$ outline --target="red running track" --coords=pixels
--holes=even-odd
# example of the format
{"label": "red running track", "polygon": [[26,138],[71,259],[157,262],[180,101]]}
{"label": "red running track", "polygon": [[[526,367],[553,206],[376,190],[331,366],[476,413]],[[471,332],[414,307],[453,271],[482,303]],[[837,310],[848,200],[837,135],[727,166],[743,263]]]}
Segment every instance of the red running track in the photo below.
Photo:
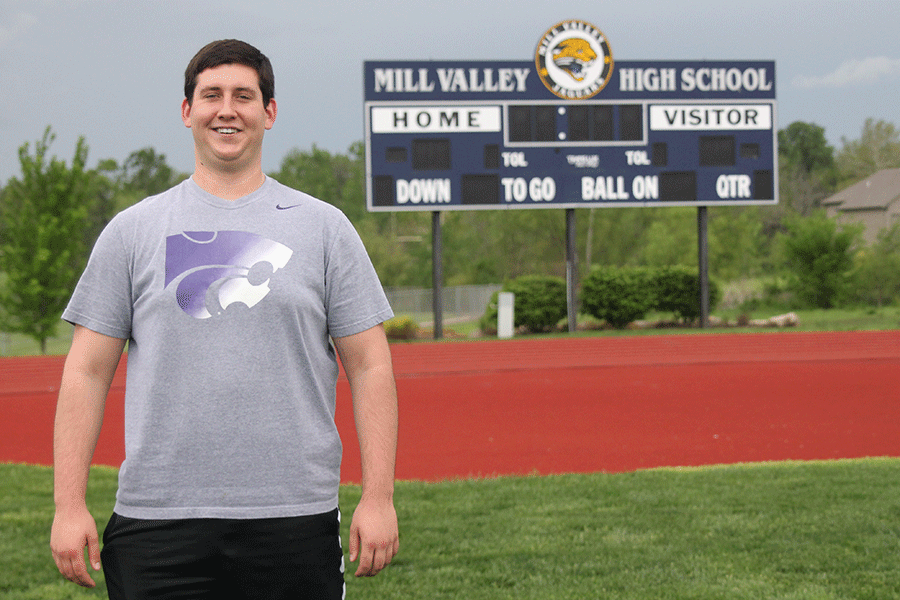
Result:
{"label": "red running track", "polygon": [[[795,459],[801,460],[900,455],[900,331],[877,332],[724,334],[400,344],[391,345],[400,401],[401,426],[397,478],[426,480],[531,473],[620,472],[660,466],[682,466]],[[0,461],[51,464],[52,424],[63,357],[0,359]],[[118,466],[123,457],[122,411],[125,368],[120,368],[113,385],[94,463]],[[338,425],[346,445],[342,480],[359,482],[359,458],[352,421],[347,381],[342,378],[338,385]]]}

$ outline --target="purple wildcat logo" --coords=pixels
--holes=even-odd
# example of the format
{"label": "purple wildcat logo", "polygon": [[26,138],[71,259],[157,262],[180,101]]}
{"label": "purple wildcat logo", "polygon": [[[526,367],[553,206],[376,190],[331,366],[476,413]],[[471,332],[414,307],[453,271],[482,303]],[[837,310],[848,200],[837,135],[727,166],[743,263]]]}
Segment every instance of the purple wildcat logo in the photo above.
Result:
{"label": "purple wildcat logo", "polygon": [[197,319],[205,319],[222,313],[232,304],[241,303],[251,308],[261,301],[270,291],[268,283],[274,273],[285,266],[292,255],[293,251],[281,244],[251,233],[239,231],[220,231],[216,232],[185,232],[179,235],[167,236],[166,243],[165,288],[174,281],[179,280],[176,290],[177,302],[184,312]]}

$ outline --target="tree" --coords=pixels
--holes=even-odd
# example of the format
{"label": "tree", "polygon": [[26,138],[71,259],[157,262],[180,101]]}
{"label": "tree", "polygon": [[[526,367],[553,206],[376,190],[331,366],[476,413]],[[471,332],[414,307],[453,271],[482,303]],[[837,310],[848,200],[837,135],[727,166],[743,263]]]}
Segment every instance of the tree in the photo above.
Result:
{"label": "tree", "polygon": [[131,152],[120,167],[113,158],[101,162],[97,170],[108,181],[106,193],[111,195],[111,212],[106,217],[104,224],[116,213],[150,196],[158,194],[172,187],[187,177],[187,175],[176,171],[167,164],[165,154],[157,153],[153,147],[147,147]]}
{"label": "tree", "polygon": [[712,207],[709,212],[709,265],[711,274],[724,281],[756,276],[766,271],[766,261],[770,255],[769,247],[771,239],[763,235],[763,225],[758,206],[735,206],[733,207]]}
{"label": "tree", "polygon": [[140,196],[145,197],[158,194],[170,188],[185,177],[176,172],[167,164],[165,154],[158,154],[153,147],[147,147],[131,153],[122,165],[120,179],[124,190]]}
{"label": "tree", "polygon": [[647,229],[641,242],[643,247],[641,251],[643,265],[657,267],[673,265],[698,265],[698,233],[696,208],[665,207],[658,209],[642,209],[653,210],[656,218]]}
{"label": "tree", "polygon": [[78,140],[70,167],[56,157],[48,158],[48,149],[56,137],[48,126],[42,139],[36,142],[33,155],[27,142],[18,149],[22,178],[12,178],[4,191],[0,212],[3,236],[0,246],[0,269],[7,279],[0,291],[0,330],[29,335],[40,344],[42,353],[46,352],[46,340],[52,336],[67,301],[84,267],[87,254],[86,240],[81,233],[90,225],[89,214],[96,196],[97,184],[96,172],[85,169],[88,148],[83,138]]}
{"label": "tree", "polygon": [[824,128],[814,124],[797,121],[778,132],[779,155],[786,159],[790,165],[794,165],[807,174],[833,168],[834,164],[834,150],[827,142],[824,132]]}
{"label": "tree", "polygon": [[787,231],[783,239],[785,256],[790,273],[790,288],[803,303],[818,308],[833,308],[849,292],[850,276],[853,265],[853,251],[861,236],[862,228],[858,226],[849,226],[839,229],[838,224],[820,211],[807,218],[794,218],[787,223]]}
{"label": "tree", "polygon": [[338,207],[353,220],[351,215],[356,216],[364,205],[364,198],[355,197],[363,188],[349,185],[352,179],[363,174],[353,164],[359,158],[341,154],[333,154],[314,145],[308,152],[297,149],[290,150],[282,160],[280,171],[271,174],[274,178],[283,184],[306,193]]}
{"label": "tree", "polygon": [[778,132],[779,172],[779,193],[781,204],[786,208],[776,212],[778,218],[783,217],[785,209],[806,216],[819,207],[821,201],[834,192],[837,173],[835,166],[834,149],[828,144],[822,127],[814,124],[797,121]]}
{"label": "tree", "polygon": [[900,167],[900,132],[893,124],[880,120],[870,118],[865,121],[860,140],[848,141],[842,138],[843,146],[837,157],[837,163],[846,183],[851,184],[861,180],[883,169]]}
{"label": "tree", "polygon": [[863,248],[857,256],[858,267],[856,274],[857,278],[856,295],[857,299],[868,304],[873,304],[879,307],[900,301],[900,221],[892,226],[879,231],[875,244],[870,247]]}

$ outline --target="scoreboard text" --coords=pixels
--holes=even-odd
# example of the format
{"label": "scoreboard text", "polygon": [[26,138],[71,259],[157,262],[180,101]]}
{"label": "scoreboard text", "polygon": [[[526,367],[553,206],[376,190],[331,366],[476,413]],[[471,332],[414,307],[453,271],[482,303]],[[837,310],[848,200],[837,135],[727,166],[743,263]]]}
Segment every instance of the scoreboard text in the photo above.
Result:
{"label": "scoreboard text", "polygon": [[777,144],[774,61],[675,61],[615,62],[605,86],[586,99],[544,85],[533,62],[403,62],[365,62],[365,117],[368,209],[373,211],[498,209],[769,204],[777,202]]}

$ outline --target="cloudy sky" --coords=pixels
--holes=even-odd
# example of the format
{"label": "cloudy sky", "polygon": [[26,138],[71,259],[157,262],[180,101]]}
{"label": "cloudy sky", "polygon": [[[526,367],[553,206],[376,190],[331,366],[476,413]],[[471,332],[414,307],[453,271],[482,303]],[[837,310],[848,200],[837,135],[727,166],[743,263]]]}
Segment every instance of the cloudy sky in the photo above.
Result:
{"label": "cloudy sky", "polygon": [[823,126],[830,143],[839,149],[843,139],[857,139],[867,116],[900,125],[900,1],[850,0],[684,0],[677,2],[570,0],[407,0],[377,1],[231,0],[0,0],[0,184],[19,173],[17,148],[40,137],[49,124],[58,135],[51,152],[70,161],[78,136],[84,136],[90,149],[90,165],[109,157],[121,162],[132,151],[149,146],[166,155],[171,166],[188,173],[194,169],[191,138],[180,119],[184,67],[194,53],[208,41],[228,37],[241,38],[259,47],[274,63],[279,111],[277,123],[267,137],[263,168],[275,171],[288,149],[316,146],[340,153],[363,136],[363,60],[532,60],[539,37],[559,20],[578,19],[595,24],[607,37],[615,60],[775,60],[779,129],[799,120]]}

